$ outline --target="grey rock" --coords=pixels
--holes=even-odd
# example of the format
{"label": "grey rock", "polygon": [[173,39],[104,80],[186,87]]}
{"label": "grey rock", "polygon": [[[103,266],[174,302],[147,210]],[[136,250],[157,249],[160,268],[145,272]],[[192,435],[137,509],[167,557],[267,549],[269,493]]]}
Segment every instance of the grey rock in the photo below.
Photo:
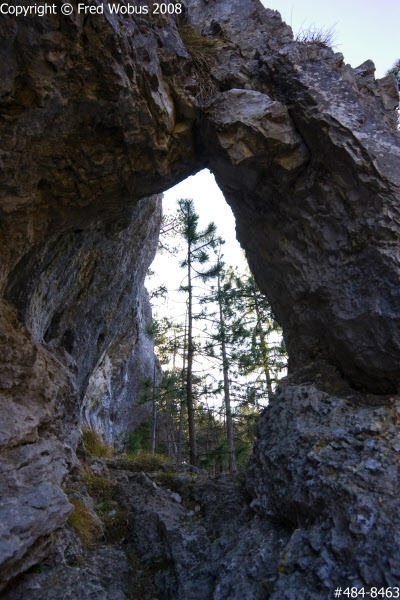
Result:
{"label": "grey rock", "polygon": [[[242,485],[230,476],[224,475],[214,479],[201,477],[194,484],[191,476],[174,475],[174,484],[179,486],[182,504],[177,504],[169,491],[160,486],[156,491],[147,486],[145,477],[130,473],[127,481],[122,472],[112,471],[117,487],[119,500],[129,515],[128,551],[139,556],[143,566],[157,564],[161,565],[152,578],[156,597],[173,600],[207,600],[212,597],[217,600],[262,599],[269,585],[269,580],[275,576],[279,558],[279,552],[288,536],[285,532],[278,531],[271,522],[266,523],[249,509],[248,498]],[[198,502],[199,512],[185,510],[185,502]]]}
{"label": "grey rock", "polygon": [[35,600],[125,600],[131,599],[131,584],[132,568],[129,564],[125,553],[120,549],[112,547],[101,547],[89,554],[82,562],[80,566],[62,564],[49,570],[44,569],[39,573],[35,573],[29,577],[25,576],[17,587],[4,595],[4,600],[24,600],[28,598]]}
{"label": "grey rock", "polygon": [[[257,0],[186,1],[182,22],[201,31],[214,48],[208,75],[215,93],[205,100],[199,93],[202,76],[173,18],[103,15],[19,19],[4,15],[0,23],[1,126],[0,342],[1,442],[4,474],[4,513],[2,581],[6,582],[42,560],[54,544],[71,508],[62,490],[66,474],[75,468],[80,423],[90,424],[112,442],[127,428],[136,426],[146,413],[131,411],[127,403],[138,396],[138,375],[153,370],[152,346],[144,334],[150,313],[142,280],[156,248],[161,192],[201,168],[210,167],[236,216],[237,232],[259,285],[267,293],[284,333],[290,356],[290,372],[299,379],[285,388],[262,421],[272,424],[263,430],[248,477],[254,507],[269,522],[236,543],[240,557],[256,552],[252,568],[234,552],[226,553],[219,597],[288,597],[304,585],[310,598],[323,594],[342,568],[348,581],[393,581],[399,565],[393,524],[397,524],[397,423],[388,394],[396,394],[400,380],[399,279],[399,170],[400,148],[395,107],[399,97],[393,76],[376,81],[371,60],[354,70],[329,48],[297,43],[277,12],[263,8]],[[177,563],[177,572],[168,584],[169,593],[208,593],[216,579],[207,568],[196,576],[190,564],[209,560],[203,548],[206,534],[200,528],[187,538],[176,524],[186,517],[183,507],[174,502],[175,525],[160,507],[149,519],[149,540],[142,539],[140,510],[134,515],[137,543],[154,553],[159,548]],[[336,366],[350,385],[366,392],[317,390],[317,371],[303,369],[317,360]],[[274,583],[280,544],[286,544],[286,559],[280,568],[288,585]],[[264,568],[268,574],[264,589],[255,589],[249,573],[258,581]],[[321,431],[329,444],[320,451],[312,441]],[[159,535],[159,528],[171,531],[172,548]],[[135,483],[155,494],[159,491],[144,481]],[[370,393],[380,393],[373,414]],[[374,538],[381,545],[378,558],[373,550]]]}
{"label": "grey rock", "polygon": [[[281,385],[281,391],[266,410],[258,426],[258,438],[246,477],[248,490],[253,499],[252,505],[261,518],[268,518],[292,533],[282,553],[280,576],[274,584],[270,598],[291,597],[297,588],[308,598],[325,598],[339,580],[342,587],[395,585],[397,569],[393,566],[399,559],[399,480],[394,449],[388,443],[387,439],[397,439],[400,432],[397,417],[399,397],[366,396],[349,389],[323,365],[319,364],[300,375],[287,378]],[[360,443],[358,430],[365,431],[369,443]],[[316,371],[320,374],[318,384],[306,382],[315,379]]]}
{"label": "grey rock", "polygon": [[[30,56],[29,66],[14,59],[3,61],[1,79],[11,118],[2,137],[5,166],[5,199],[3,286],[14,267],[22,274],[22,259],[46,246],[48,259],[62,250],[89,276],[96,258],[90,254],[86,263],[67,247],[80,244],[71,233],[81,229],[84,237],[96,237],[93,231],[107,223],[121,232],[138,200],[166,189],[187,175],[208,166],[212,169],[237,218],[237,236],[246,250],[254,274],[268,296],[285,333],[292,369],[321,357],[338,366],[354,384],[376,392],[396,392],[399,378],[398,269],[395,241],[399,234],[397,227],[398,164],[400,156],[395,106],[398,96],[394,77],[376,81],[371,60],[355,70],[343,63],[343,57],[328,48],[294,42],[291,30],[274,10],[263,9],[258,0],[225,1],[205,5],[198,0],[186,0],[185,23],[202,31],[213,44],[215,60],[210,62],[210,75],[223,90],[205,103],[195,96],[200,78],[173,20],[161,23],[154,17],[93,16],[86,25],[79,19],[60,33],[57,19],[2,20],[2,26],[16,33],[4,50],[8,56]],[[102,334],[101,327],[90,319],[81,332],[60,327],[64,338],[58,338],[58,303],[56,297],[42,318],[24,315],[29,328],[34,320],[57,345],[82,347],[77,367],[84,388],[97,362],[93,339]],[[75,75],[78,70],[92,74],[87,86],[77,87]],[[41,60],[53,66],[39,77],[32,66]],[[84,27],[91,52],[84,52],[79,42]],[[13,303],[24,304],[14,287],[7,295]],[[19,161],[18,139],[29,149]],[[62,58],[63,68],[54,67],[54,54]],[[35,206],[34,221],[30,220],[28,206]],[[50,125],[43,116],[56,115]],[[18,73],[28,73],[22,84]],[[43,291],[29,292],[43,298]],[[61,284],[60,295],[68,303]],[[212,25],[219,23],[224,35]],[[36,27],[45,28],[35,37]],[[41,283],[48,289],[49,278]],[[8,285],[15,286],[14,275]]]}
{"label": "grey rock", "polygon": [[171,492],[170,495],[171,499],[172,499],[179,504],[181,504],[182,500],[179,494],[175,492]]}

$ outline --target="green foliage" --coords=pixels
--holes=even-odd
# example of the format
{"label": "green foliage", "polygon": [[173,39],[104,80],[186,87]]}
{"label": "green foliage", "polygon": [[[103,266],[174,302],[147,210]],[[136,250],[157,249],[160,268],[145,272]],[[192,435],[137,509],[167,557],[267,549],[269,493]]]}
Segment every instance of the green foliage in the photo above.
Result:
{"label": "green foliage", "polygon": [[168,364],[170,357],[177,353],[182,344],[182,325],[174,322],[169,318],[164,316],[160,319],[153,317],[152,324],[151,333],[154,340],[154,344],[157,351],[157,356],[159,359],[161,364]]}
{"label": "green foliage", "polygon": [[85,473],[85,480],[88,491],[91,495],[95,497],[98,502],[104,502],[111,501],[113,493],[111,481],[107,477],[103,476],[99,476],[92,473]]}
{"label": "green foliage", "polygon": [[173,256],[177,254],[180,248],[179,242],[177,241],[181,233],[181,222],[178,214],[173,215],[163,215],[160,229],[158,249],[157,251],[161,254],[167,252]]}
{"label": "green foliage", "polygon": [[233,339],[236,346],[233,351],[233,357],[238,366],[238,373],[246,378],[252,376],[249,393],[255,396],[255,402],[267,399],[273,394],[273,385],[277,383],[280,372],[287,367],[287,357],[285,345],[282,338],[282,331],[273,314],[270,306],[266,298],[259,289],[252,275],[244,277],[239,276],[231,270],[228,275],[235,301],[235,318],[232,324]]}
{"label": "green foliage", "polygon": [[[266,299],[258,288],[254,279],[249,273],[241,274],[224,264],[222,252],[223,241],[218,237],[214,223],[199,231],[199,218],[192,199],[180,199],[178,203],[178,228],[186,245],[180,264],[187,272],[180,289],[187,297],[186,323],[172,321],[169,316],[155,319],[152,327],[156,352],[163,364],[169,366],[164,371],[163,380],[156,388],[158,450],[179,455],[181,433],[183,434],[182,459],[189,461],[197,452],[201,466],[214,473],[227,470],[230,456],[230,470],[234,471],[232,464],[232,439],[235,444],[235,456],[238,468],[245,469],[254,439],[254,425],[262,408],[266,405],[287,362],[287,356],[281,330]],[[133,444],[133,452],[150,447],[150,434],[143,444]],[[192,429],[195,421],[196,453],[190,445],[190,433]],[[154,384],[150,379],[144,387],[147,392],[147,400],[151,399]]]}
{"label": "green foliage", "polygon": [[[180,199],[178,202],[178,212],[181,222],[181,233],[188,246],[188,250],[191,254],[191,261],[203,264],[209,260],[209,256],[207,252],[207,248],[214,248],[217,242],[216,233],[216,227],[214,223],[209,223],[205,230],[199,231],[198,228],[199,216],[195,210],[193,199]],[[187,268],[187,261],[185,260],[180,263],[182,268]]]}
{"label": "green foliage", "polygon": [[83,443],[87,451],[91,456],[96,457],[103,458],[112,456],[112,451],[110,447],[104,443],[100,435],[92,430],[88,429],[82,429],[82,435]]}
{"label": "green foliage", "polygon": [[392,68],[387,71],[386,75],[392,74],[395,75],[396,78],[398,83],[399,89],[400,87],[400,58],[396,60],[392,67]]}
{"label": "green foliage", "polygon": [[152,423],[151,418],[147,418],[132,432],[125,432],[121,440],[125,451],[129,456],[134,455],[141,451],[145,451],[149,447]]}
{"label": "green foliage", "polygon": [[128,529],[128,525],[127,512],[122,510],[111,510],[108,514],[104,515],[103,519],[104,527],[104,539],[106,543],[110,544],[121,543],[126,536],[127,538]]}
{"label": "green foliage", "polygon": [[153,557],[147,560],[143,560],[138,554],[131,554],[128,556],[132,569],[131,592],[134,599],[139,600],[156,600],[156,592],[153,581],[155,576],[158,573],[163,572],[170,568],[170,564],[164,556]]}
{"label": "green foliage", "polygon": [[165,285],[162,285],[157,288],[151,291],[150,298],[162,298],[166,299],[168,291]]}
{"label": "green foliage", "polygon": [[[84,477],[88,493],[96,500],[95,512],[101,520],[101,526],[99,521],[95,520],[97,524],[96,536],[102,535],[104,542],[111,544],[120,542],[126,537],[128,525],[126,511],[120,509],[116,500],[116,489],[110,480],[105,476],[100,476],[86,472]],[[86,514],[83,506],[78,502],[78,509],[72,514],[73,518],[73,525],[75,529],[81,528],[80,536],[90,535],[90,529],[86,526],[86,522],[90,523],[90,516]],[[94,519],[93,514],[89,513]]]}

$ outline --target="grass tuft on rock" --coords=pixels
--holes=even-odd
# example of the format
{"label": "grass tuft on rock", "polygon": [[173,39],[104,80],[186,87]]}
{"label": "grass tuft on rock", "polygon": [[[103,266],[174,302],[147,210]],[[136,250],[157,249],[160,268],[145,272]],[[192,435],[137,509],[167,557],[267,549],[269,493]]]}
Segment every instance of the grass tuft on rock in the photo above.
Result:
{"label": "grass tuft on rock", "polygon": [[335,44],[335,40],[336,36],[335,31],[335,26],[328,28],[320,28],[314,25],[313,25],[305,29],[301,28],[296,36],[295,41],[305,45],[316,45],[323,48],[332,48]]}
{"label": "grass tuft on rock", "polygon": [[127,536],[128,530],[128,515],[127,511],[119,510],[113,510],[108,514],[103,517],[104,529],[104,536],[105,542],[109,544],[122,543]]}
{"label": "grass tuft on rock", "polygon": [[198,85],[197,97],[201,100],[205,100],[214,95],[219,91],[219,87],[211,73],[211,67],[216,64],[215,53],[216,40],[211,40],[201,34],[195,29],[187,24],[179,28],[179,34],[195,66],[197,75]]}
{"label": "grass tuft on rock", "polygon": [[90,549],[93,545],[95,541],[102,533],[102,528],[100,522],[90,510],[81,502],[77,500],[70,500],[70,503],[74,505],[74,510],[70,515],[68,519],[68,524],[72,527],[79,537],[83,547],[86,549]]}
{"label": "grass tuft on rock", "polygon": [[162,464],[168,462],[168,457],[161,454],[155,454],[154,456],[149,452],[142,451],[134,455],[127,455],[127,459],[129,464],[129,469],[140,472],[153,472],[159,470]]}
{"label": "grass tuft on rock", "polygon": [[112,453],[110,446],[106,445],[99,434],[90,429],[83,429],[82,432],[83,443],[87,451],[92,457],[105,458],[111,457]]}
{"label": "grass tuft on rock", "polygon": [[85,480],[88,491],[90,495],[95,497],[98,501],[103,502],[108,502],[112,500],[113,493],[111,481],[107,477],[101,476],[96,475],[91,473],[85,473]]}

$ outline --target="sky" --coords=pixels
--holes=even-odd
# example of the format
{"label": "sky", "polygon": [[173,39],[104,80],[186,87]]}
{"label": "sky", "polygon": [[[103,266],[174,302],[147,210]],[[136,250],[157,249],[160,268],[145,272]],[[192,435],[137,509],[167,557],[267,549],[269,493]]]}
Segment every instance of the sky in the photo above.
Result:
{"label": "sky", "polygon": [[[222,193],[216,184],[214,176],[205,168],[194,176],[190,177],[164,193],[163,206],[163,214],[174,214],[177,209],[177,199],[184,198],[193,198],[196,210],[199,215],[199,230],[205,229],[212,220],[217,226],[218,234],[225,240],[224,253],[226,261],[233,266],[238,266],[242,272],[246,269],[246,263],[243,252],[236,239],[234,215],[227,204]],[[165,252],[157,256],[151,268],[158,275],[147,283],[148,288],[164,285],[170,290],[176,290],[182,282],[185,272],[178,267],[173,266],[178,264],[178,260]],[[172,295],[168,309],[174,313],[181,312],[181,307],[175,307],[183,297]],[[165,311],[165,302],[160,300],[159,304]]]}
{"label": "sky", "polygon": [[400,0],[390,0],[265,0],[261,0],[264,6],[279,11],[282,17],[292,28],[295,35],[302,26],[305,30],[310,26],[315,25],[319,28],[329,28],[334,25],[336,44],[335,50],[342,53],[347,63],[354,67],[358,66],[368,59],[372,59],[376,67],[376,77],[382,77],[400,55]]}

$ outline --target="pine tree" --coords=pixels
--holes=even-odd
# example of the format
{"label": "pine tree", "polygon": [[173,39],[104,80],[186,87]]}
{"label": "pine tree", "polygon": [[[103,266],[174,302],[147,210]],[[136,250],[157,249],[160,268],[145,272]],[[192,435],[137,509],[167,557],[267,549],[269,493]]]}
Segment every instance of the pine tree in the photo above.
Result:
{"label": "pine tree", "polygon": [[[222,248],[224,241],[219,237],[216,252],[217,260],[212,276],[216,275],[217,287],[212,286],[210,295],[203,297],[201,303],[215,303],[217,308],[216,312],[209,316],[214,317],[216,326],[216,332],[211,337],[212,344],[208,344],[209,354],[214,342],[218,344],[220,348],[221,369],[223,376],[223,381],[222,385],[226,420],[226,433],[228,448],[229,463],[228,468],[231,473],[236,472],[234,430],[231,403],[231,390],[229,374],[230,368],[228,354],[228,344],[233,342],[232,337],[228,332],[228,328],[227,319],[232,316],[231,306],[232,300],[232,289],[229,283],[225,282],[225,264],[222,259]],[[206,276],[202,279],[207,280]]]}
{"label": "pine tree", "polygon": [[[178,436],[177,453],[177,463],[181,465],[182,459],[183,438],[184,424],[184,408],[185,404],[183,394],[180,401],[179,422]],[[184,341],[183,350],[183,354],[181,375],[182,389],[183,389],[186,379],[186,363],[187,341],[187,312],[186,310],[185,319]]]}
{"label": "pine tree", "polygon": [[[155,385],[154,381],[145,381],[143,386],[147,392],[143,394],[142,401],[152,401],[153,425],[150,452],[154,453],[156,445],[156,436],[157,430],[163,429],[165,434],[164,440],[157,439],[158,444],[162,441],[171,456],[171,446],[175,455],[177,454],[176,429],[176,423],[178,419],[178,408],[182,403],[182,387],[180,377],[176,376],[179,370],[176,366],[177,358],[181,351],[183,342],[182,325],[166,317],[159,319],[155,316],[152,322],[152,326],[148,333],[153,337],[155,350],[161,364],[170,367],[163,370],[163,377],[160,385]],[[156,425],[158,419],[160,426]]]}
{"label": "pine tree", "polygon": [[186,391],[186,398],[188,414],[189,428],[190,461],[192,465],[197,466],[198,459],[194,411],[193,365],[194,353],[193,326],[194,313],[193,304],[193,280],[197,277],[203,277],[210,272],[196,270],[197,265],[204,265],[209,259],[207,250],[215,246],[216,240],[215,238],[216,228],[214,224],[210,223],[206,229],[202,231],[198,231],[198,225],[199,217],[196,213],[194,207],[193,199],[182,199],[178,201],[179,213],[182,225],[182,235],[186,243],[186,259],[181,262],[181,267],[186,269],[187,273],[187,285],[180,288],[188,294],[188,327],[187,350]]}
{"label": "pine tree", "polygon": [[260,291],[252,275],[241,277],[231,271],[230,276],[233,285],[236,289],[236,304],[237,318],[234,326],[238,333],[237,337],[238,347],[236,355],[239,365],[239,371],[243,376],[256,375],[254,392],[255,403],[259,397],[265,396],[270,400],[274,392],[274,385],[278,380],[280,371],[287,367],[287,354],[282,335],[282,331],[273,314],[267,298]]}
{"label": "pine tree", "polygon": [[388,70],[386,74],[393,74],[397,78],[399,89],[400,87],[400,59],[397,59],[393,65],[391,69]]}

